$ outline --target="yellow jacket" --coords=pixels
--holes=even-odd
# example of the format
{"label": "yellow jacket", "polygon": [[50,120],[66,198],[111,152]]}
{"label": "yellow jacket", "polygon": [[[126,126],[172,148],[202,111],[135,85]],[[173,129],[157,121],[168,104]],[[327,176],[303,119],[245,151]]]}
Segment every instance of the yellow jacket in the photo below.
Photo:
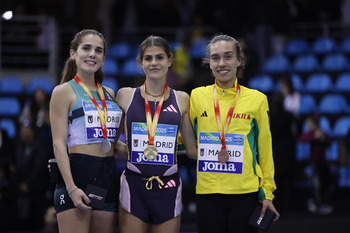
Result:
{"label": "yellow jacket", "polygon": [[[273,200],[274,197],[273,192],[276,188],[274,180],[274,165],[272,151],[272,144],[269,120],[269,109],[266,95],[258,91],[241,86],[240,94],[236,102],[231,122],[228,128],[225,140],[230,156],[229,161],[225,164],[220,164],[217,158],[217,155],[221,148],[221,142],[218,135],[218,128],[215,116],[213,97],[213,92],[214,85],[196,88],[192,91],[190,99],[190,118],[196,134],[198,150],[197,169],[197,179],[196,194],[203,194],[219,193],[226,194],[243,194],[259,191],[259,201],[266,199]],[[236,88],[224,90],[216,86],[221,116],[222,127],[224,130],[227,114],[229,109],[233,103],[236,96]],[[235,85],[237,87],[237,79]]]}

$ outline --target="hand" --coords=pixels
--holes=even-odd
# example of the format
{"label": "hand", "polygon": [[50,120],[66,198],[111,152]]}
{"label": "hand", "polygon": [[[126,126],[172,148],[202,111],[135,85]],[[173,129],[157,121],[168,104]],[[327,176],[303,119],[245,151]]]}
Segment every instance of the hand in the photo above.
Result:
{"label": "hand", "polygon": [[24,182],[20,183],[20,184],[19,188],[21,192],[27,194],[25,193],[29,193],[29,185],[28,187],[27,183]]}
{"label": "hand", "polygon": [[84,211],[92,209],[91,206],[85,205],[83,201],[84,199],[85,203],[89,204],[90,202],[89,198],[87,196],[81,189],[77,188],[77,189],[73,191],[70,195],[70,197],[73,202],[75,206],[76,207],[81,210]]}
{"label": "hand", "polygon": [[316,131],[315,129],[314,135],[315,139],[323,140],[325,137],[324,132],[322,130],[318,129]]}
{"label": "hand", "polygon": [[265,215],[266,209],[269,209],[276,214],[276,216],[273,221],[274,222],[278,220],[280,216],[280,215],[275,208],[271,200],[265,199],[264,201],[263,199],[262,206],[261,216],[263,217]]}

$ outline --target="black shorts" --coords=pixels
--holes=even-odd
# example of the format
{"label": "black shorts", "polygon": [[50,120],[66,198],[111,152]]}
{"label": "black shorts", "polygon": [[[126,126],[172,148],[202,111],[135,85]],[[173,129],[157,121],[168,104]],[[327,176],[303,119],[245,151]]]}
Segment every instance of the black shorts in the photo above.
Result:
{"label": "black shorts", "polygon": [[[119,179],[117,173],[115,160],[113,156],[107,157],[98,157],[82,154],[69,154],[69,158],[70,162],[71,170],[74,182],[79,189],[85,191],[88,184],[94,185],[108,190],[104,206],[102,210],[105,211],[117,212],[118,207],[118,203]],[[61,179],[59,179],[56,185],[54,196],[54,202],[55,208],[57,213],[73,208],[76,208],[68,195],[65,185],[64,181]]]}
{"label": "black shorts", "polygon": [[147,223],[154,224],[159,224],[174,218],[181,214],[182,208],[182,182],[177,172],[169,176],[146,176],[126,169],[123,173],[121,177],[120,199],[121,207],[138,218]]}

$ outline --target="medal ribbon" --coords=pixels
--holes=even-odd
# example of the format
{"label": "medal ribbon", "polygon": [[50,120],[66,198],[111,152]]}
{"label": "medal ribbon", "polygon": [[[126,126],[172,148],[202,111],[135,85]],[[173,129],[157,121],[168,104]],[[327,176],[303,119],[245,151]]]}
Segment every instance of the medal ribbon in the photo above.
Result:
{"label": "medal ribbon", "polygon": [[91,92],[90,91],[82,80],[77,76],[75,76],[74,79],[74,81],[78,83],[85,91],[88,95],[94,104],[97,110],[99,115],[101,128],[103,133],[103,138],[106,139],[107,137],[107,123],[106,125],[108,113],[105,99],[103,90],[101,85],[96,79],[95,81],[101,101],[103,110],[103,113]]}
{"label": "medal ribbon", "polygon": [[228,112],[226,119],[226,124],[224,130],[222,128],[220,113],[219,104],[219,100],[217,99],[216,84],[214,85],[214,89],[213,93],[214,97],[214,104],[215,114],[219,132],[219,136],[222,143],[222,148],[220,149],[226,149],[225,136],[227,132],[228,127],[232,119],[232,117],[236,101],[240,93],[240,87],[238,83],[237,84],[237,90],[236,97]]}
{"label": "medal ribbon", "polygon": [[[165,94],[168,88],[167,84],[165,84],[164,91],[161,99],[156,109],[154,115],[153,120],[152,122],[152,118],[149,101],[148,100],[146,94],[144,95],[145,105],[146,116],[147,124],[149,145],[154,145],[154,141],[157,125],[159,118],[160,113],[163,103]],[[145,81],[142,87],[144,91],[145,94],[146,92],[146,83]]]}

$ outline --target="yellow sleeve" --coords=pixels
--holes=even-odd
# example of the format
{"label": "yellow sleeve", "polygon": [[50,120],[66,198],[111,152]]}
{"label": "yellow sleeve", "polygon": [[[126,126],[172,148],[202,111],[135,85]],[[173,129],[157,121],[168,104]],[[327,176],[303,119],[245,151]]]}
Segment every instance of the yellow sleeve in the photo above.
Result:
{"label": "yellow sleeve", "polygon": [[259,198],[261,201],[265,199],[273,200],[274,196],[273,193],[276,188],[274,177],[274,165],[272,149],[272,140],[270,128],[269,109],[268,105],[268,101],[266,95],[263,95],[262,101],[259,108],[258,113],[258,123],[259,131],[258,142],[259,148],[258,163],[260,167],[262,174],[262,185],[260,189],[260,193]]}

